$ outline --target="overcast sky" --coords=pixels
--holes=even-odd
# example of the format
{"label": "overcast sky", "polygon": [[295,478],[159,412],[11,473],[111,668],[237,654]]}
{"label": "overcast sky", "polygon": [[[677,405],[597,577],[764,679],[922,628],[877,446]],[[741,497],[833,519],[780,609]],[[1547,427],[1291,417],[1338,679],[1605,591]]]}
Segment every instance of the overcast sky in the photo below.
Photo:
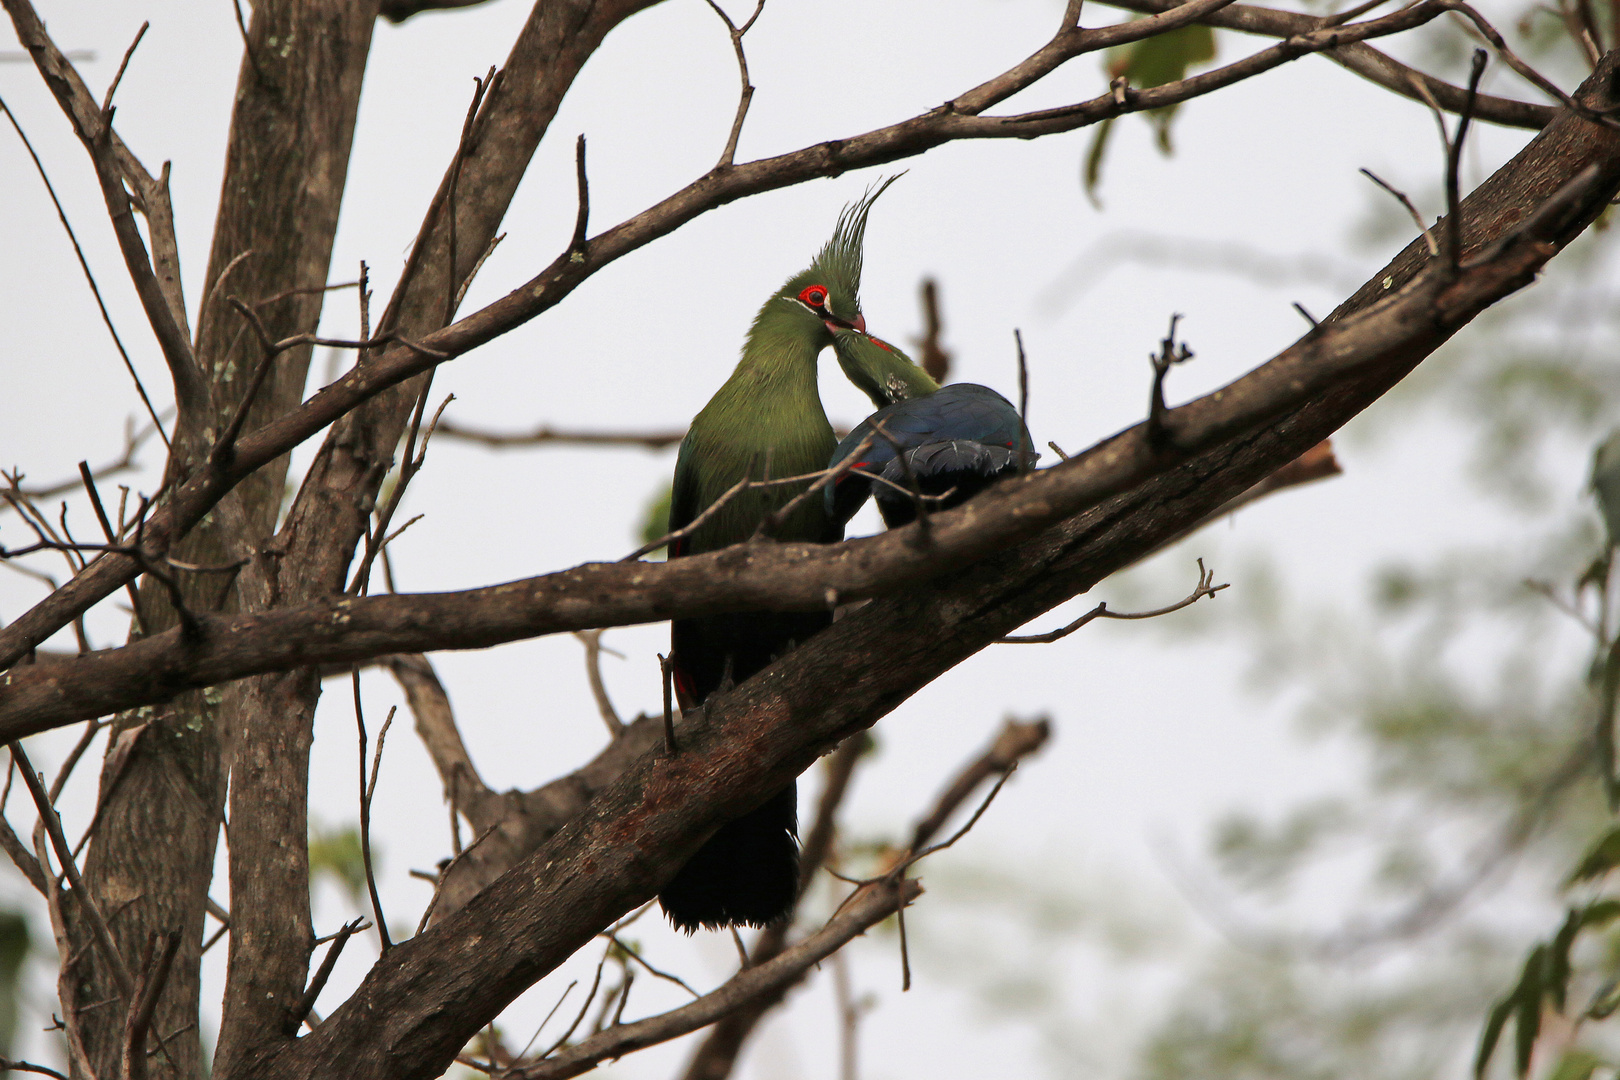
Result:
{"label": "overcast sky", "polygon": [[[1152,351],[1174,311],[1198,359],[1171,376],[1174,400],[1219,386],[1295,340],[1305,327],[1292,301],[1323,315],[1405,241],[1372,249],[1349,242],[1371,199],[1363,165],[1437,210],[1440,152],[1429,113],[1314,57],[1183,107],[1169,160],[1137,117],[1117,124],[1097,210],[1084,199],[1078,177],[1090,133],[943,147],[913,161],[871,214],[862,300],[872,331],[906,344],[921,325],[915,292],[922,275],[939,278],[955,377],[1015,391],[1014,328],[1029,346],[1035,439],[1076,451],[1144,415]],[[1360,765],[1341,743],[1305,743],[1292,732],[1290,702],[1257,697],[1239,647],[1102,623],[1052,647],[991,649],[940,679],[879,724],[880,757],[857,779],[848,814],[857,835],[896,837],[1007,714],[1052,716],[1054,744],[1020,771],[972,836],[940,860],[1007,868],[1080,891],[1098,884],[1184,918],[1193,942],[1210,936],[1180,897],[1164,851],[1199,859],[1212,819],[1237,805],[1265,811],[1354,783]],[[819,249],[840,209],[890,168],[810,183],[721,208],[599,273],[559,308],[439,370],[433,392],[456,395],[446,415],[487,428],[665,429],[684,425],[727,376],[757,305]],[[614,31],[567,97],[462,311],[475,310],[550,262],[573,228],[573,136],[589,138],[593,232],[632,215],[698,176],[719,156],[734,109],[738,78],[724,28],[701,0],[670,0]],[[925,110],[1015,63],[1051,36],[1058,0],[896,0],[885,3],[774,1],[746,40],[756,92],[738,160],[861,132]],[[673,453],[547,449],[496,454],[440,440],[400,513],[427,515],[392,548],[402,590],[466,588],[625,554],[644,503],[673,468]],[[139,405],[33,167],[9,130],[0,136],[0,463],[42,483],[115,456]],[[1262,546],[1276,554],[1288,588],[1320,599],[1359,597],[1369,567],[1500,523],[1458,491],[1463,451],[1442,423],[1367,446],[1341,441],[1345,477],[1267,500],[1158,558],[1149,606],[1177,599],[1196,582],[1195,558]],[[330,280],[350,280],[367,260],[379,298],[388,294],[457,137],[474,78],[501,61],[528,8],[517,0],[377,27]],[[61,47],[95,52],[80,70],[99,94],[143,17],[153,22],[119,90],[118,129],[153,172],[169,159],[188,302],[199,300],[240,47],[229,3],[41,0],[40,10]],[[435,657],[475,760],[491,786],[532,788],[588,759],[604,739],[571,637]],[[865,1077],[1035,1075],[1044,1067],[1035,1033],[1015,1019],[990,1017],[959,989],[973,978],[929,977],[902,999],[893,940],[882,936],[854,951],[856,987],[878,998],[864,1025]],[[165,370],[128,285],[84,155],[30,64],[0,63],[0,89],[44,157],[146,387],[165,400]],[[427,757],[403,724],[390,737],[374,818],[390,921],[413,926],[431,888],[407,875],[447,854],[446,816]],[[751,1078],[835,1077],[829,980],[819,976],[788,1023],[771,1026],[749,1061]],[[332,825],[355,820],[353,716],[345,687],[330,686],[317,720],[313,813]],[[622,713],[654,708],[665,626],[610,631],[604,675]],[[1114,1024],[1126,975],[1077,964],[1069,988],[1106,1072],[1128,1047],[1131,1019]],[[736,957],[722,934],[682,942],[647,918],[636,932],[659,963],[706,987],[725,977]],[[1022,109],[1091,97],[1106,85],[1098,58],[1085,57],[1014,101]],[[1478,128],[1466,179],[1475,183],[1530,135]],[[1248,276],[1165,264],[1163,251],[1247,250]],[[519,1045],[577,969],[531,991],[507,1031]],[[866,403],[827,362],[823,398],[835,423],[858,421]],[[667,1077],[685,1046],[649,1052],[614,1068],[615,1076]],[[0,574],[0,618],[10,620],[42,593],[37,582]],[[371,960],[352,946],[319,1007],[328,1012]],[[358,330],[352,291],[331,298],[322,328],[343,337]],[[322,889],[315,917],[323,935],[353,914],[339,892]],[[98,646],[122,641],[126,622],[109,604],[90,623]],[[628,1012],[680,1003],[681,991],[644,981]],[[364,680],[373,725],[400,696],[384,677]],[[150,492],[162,462],[149,446],[129,485]],[[218,1002],[224,950],[210,955],[204,997]],[[95,771],[83,769],[76,790],[81,829]],[[51,764],[64,753],[66,734],[36,739]],[[1222,61],[1262,44],[1223,35]],[[14,516],[1,516],[0,542],[26,540]],[[1487,89],[1529,96],[1492,67]],[[908,921],[929,934],[932,897]],[[311,389],[328,378],[328,357],[316,355]],[[1115,597],[1107,582],[1072,608]],[[1088,24],[1117,17],[1088,7]]]}

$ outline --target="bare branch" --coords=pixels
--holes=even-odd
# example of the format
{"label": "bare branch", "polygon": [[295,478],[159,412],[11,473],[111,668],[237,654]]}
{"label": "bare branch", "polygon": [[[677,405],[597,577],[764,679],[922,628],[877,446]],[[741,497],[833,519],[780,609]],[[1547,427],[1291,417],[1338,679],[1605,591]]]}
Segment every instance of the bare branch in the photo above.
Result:
{"label": "bare branch", "polygon": [[621,446],[660,450],[680,444],[685,435],[685,430],[637,433],[607,433],[563,430],[543,425],[528,433],[491,432],[465,426],[448,418],[440,423],[438,431],[441,437],[461,440],[499,449],[551,444],[616,447]]}
{"label": "bare branch", "polygon": [[574,253],[584,253],[587,247],[587,234],[589,218],[589,190],[586,166],[586,140],[584,134],[580,134],[577,139],[576,148],[576,174],[578,206],[575,225],[568,251]]}
{"label": "bare branch", "polygon": [[509,1074],[512,1080],[558,1080],[583,1074],[598,1064],[704,1027],[749,1001],[790,985],[809,969],[922,893],[916,881],[881,881],[861,888],[820,931],[773,959],[748,967],[713,991],[680,1008],[648,1019],[612,1027],[544,1060],[520,1068]]}
{"label": "bare branch", "polygon": [[68,663],[43,663],[16,670],[0,702],[0,735],[11,737],[159,700],[190,686],[210,685],[248,674],[422,649],[476,647],[542,634],[737,610],[816,610],[826,607],[829,588],[845,602],[889,592],[964,566],[1174,468],[1177,463],[1303,403],[1355,372],[1386,370],[1396,356],[1414,364],[1486,305],[1526,284],[1556,249],[1546,239],[1603,204],[1620,181],[1620,152],[1606,180],[1593,164],[1452,279],[1422,272],[1374,306],[1330,320],[1269,362],[1216,392],[1165,412],[1160,425],[1170,441],[1156,446],[1143,423],[1066,462],[992,487],[965,507],[932,515],[933,541],[925,550],[913,546],[911,526],[838,545],[758,543],[655,565],[640,563],[593,564],[478,591],[329,601],[252,616],[198,615],[205,640],[181,645],[174,630]]}
{"label": "bare branch", "polygon": [[[75,234],[42,163],[14,114],[0,98],[0,112],[4,112],[19,137],[46,187],[49,196],[74,249],[75,255],[90,287],[102,318],[158,434],[167,447],[171,444],[156,410],[120,338],[103,301],[101,293]],[[126,453],[125,462],[126,467],[134,450],[131,446]]]}
{"label": "bare branch", "polygon": [[610,738],[617,738],[623,733],[624,725],[614,708],[603,681],[600,666],[600,658],[603,650],[600,641],[603,630],[577,631],[575,635],[584,645],[587,678],[600,715],[608,729]]}
{"label": "bare branch", "polygon": [[361,848],[367,886],[372,905],[381,951],[384,955],[393,945],[386,922],[376,884],[369,834],[371,802],[386,734],[396,710],[391,707],[377,741],[370,781],[368,785],[366,764],[367,734],[364,718],[358,667],[351,671],[353,698],[359,745],[358,764],[359,772],[360,826]]}
{"label": "bare branch", "polygon": [[135,1001],[136,985],[115,944],[109,928],[92,896],[85,888],[71,850],[63,833],[60,819],[50,802],[41,777],[36,772],[19,742],[13,741],[7,745],[13,759],[21,773],[35,803],[41,823],[57,855],[59,864],[82,908],[114,979],[126,1000]]}
{"label": "bare branch", "polygon": [[[980,784],[991,775],[1004,774],[1020,760],[1038,751],[1048,739],[1051,725],[1043,718],[1026,724],[1009,718],[988,749],[968,764],[945,787],[928,813],[916,825],[908,852],[924,846]],[[744,1043],[766,1013],[780,1003],[792,982],[743,1004],[718,1022],[693,1054],[682,1076],[684,1080],[718,1080],[729,1075]],[[806,836],[801,863],[801,895],[826,855],[832,832],[832,820],[867,736],[863,733],[847,738],[828,760],[827,781],[814,826]],[[760,965],[782,953],[789,928],[786,923],[761,932],[753,951],[753,962]]]}
{"label": "bare branch", "polygon": [[1454,273],[1462,258],[1462,223],[1460,184],[1461,156],[1476,99],[1478,86],[1487,62],[1487,55],[1483,49],[1476,49],[1472,57],[1468,92],[1464,107],[1460,114],[1455,136],[1449,141],[1445,175],[1447,206],[1445,241],[1445,252],[1448,265]]}
{"label": "bare branch", "polygon": [[612,932],[608,931],[601,935],[606,937],[627,956],[635,961],[656,978],[678,985],[696,998],[702,996],[683,980],[677,976],[656,968],[633,948],[627,945]]}
{"label": "bare branch", "polygon": [[180,945],[180,933],[171,932],[163,936],[163,945],[152,956],[156,935],[148,943],[149,962],[144,966],[138,986],[128,1012],[124,1029],[121,1070],[121,1080],[146,1080],[146,1041],[158,1001],[167,982],[171,966]]}
{"label": "bare branch", "polygon": [[[1422,73],[1359,41],[1323,51],[1322,55],[1349,70],[1400,95],[1420,101],[1426,93],[1447,111],[1458,112],[1464,105],[1466,90]],[[1235,3],[1197,20],[1210,26],[1283,39],[1325,25],[1327,21],[1309,15],[1246,4]],[[1520,128],[1539,129],[1549,124],[1556,110],[1548,106],[1485,95],[1479,96],[1475,114],[1484,121]],[[1178,6],[1178,0],[1102,0],[1111,6],[1142,13],[1162,13]]]}
{"label": "bare branch", "polygon": [[112,102],[134,52],[150,27],[149,21],[144,21],[124,54],[116,73],[105,94],[101,107],[103,122],[110,122],[112,114]]}
{"label": "bare branch", "polygon": [[428,925],[441,897],[444,885],[457,865],[474,851],[502,825],[499,821],[488,826],[464,849],[456,854],[436,877],[434,891],[421,916],[415,934],[421,934]]}
{"label": "bare branch", "polygon": [[[535,278],[485,308],[417,341],[398,336],[399,345],[363,359],[339,380],[243,440],[233,463],[196,471],[152,516],[152,540],[160,546],[190,526],[241,478],[391,386],[502,334],[552,307],[597,270],[710,209],[740,197],[855,168],[897,160],[957,139],[1027,138],[1074,129],[1127,112],[1179,103],[1257,74],[1308,53],[1419,26],[1447,10],[1441,0],[1425,0],[1385,18],[1308,32],[1238,63],[1149,90],[1133,91],[1122,104],[1111,93],[1090,102],[1015,116],[989,117],[977,115],[1077,55],[1132,41],[1188,23],[1225,5],[1226,0],[1193,0],[1175,10],[1123,25],[1063,33],[1021,64],[942,107],[877,131],[710,173],[646,211],[592,239],[588,253],[564,253]],[[138,568],[128,562],[104,559],[0,632],[0,664],[11,662],[115,588]],[[320,343],[322,339],[301,336],[287,341]],[[26,4],[26,0],[2,0],[9,5]]]}
{"label": "bare branch", "polygon": [[7,1070],[32,1073],[53,1077],[57,1080],[70,1080],[67,1076],[46,1066],[0,1057],[0,1070]]}
{"label": "bare branch", "polygon": [[[112,461],[93,469],[91,475],[97,481],[136,468],[136,452],[158,429],[148,425],[136,430],[133,423],[126,425],[125,446],[120,456]],[[39,488],[18,487],[18,491],[23,498],[36,501],[44,501],[67,493],[81,486],[83,476],[77,476],[72,479],[61,480]],[[9,502],[0,511],[9,508]]]}
{"label": "bare branch", "polygon": [[388,656],[386,665],[404,690],[416,724],[416,730],[435,765],[448,798],[478,821],[483,820],[482,805],[498,797],[483,782],[462,741],[448,696],[429,659],[421,654]]}
{"label": "bare branch", "polygon": [[[159,279],[135,221],[123,180],[130,175],[149,215],[156,215],[156,205],[167,206],[166,185],[128,167],[132,157],[112,135],[111,114],[103,114],[70,64],[48,36],[29,0],[2,0],[21,42],[28,50],[92,160],[125,264],[169,368],[181,417],[192,415],[207,405],[207,389],[184,326],[183,304],[176,312],[170,292]],[[149,216],[155,243],[172,237],[172,225]]]}
{"label": "bare branch", "polygon": [[284,1030],[289,1035],[295,1034],[313,1008],[317,999],[327,982],[338,958],[350,937],[364,927],[364,918],[357,918],[341,927],[332,937],[331,944],[320,965],[305,991],[289,1011],[288,1022]]}
{"label": "bare branch", "polygon": [[715,169],[724,169],[733,165],[738,141],[755,89],[751,83],[742,39],[763,11],[766,0],[758,0],[753,15],[739,28],[715,0],[707,0],[709,5],[725,24],[735,53],[739,69],[741,84],[740,98],[724,149]]}
{"label": "bare branch", "polygon": [[1039,751],[1050,738],[1051,726],[1049,718],[1041,717],[1031,721],[1021,721],[1008,717],[987,749],[962,769],[942,791],[929,813],[916,824],[908,848],[912,851],[922,850],[951,816],[983,781],[994,775],[1005,775],[1021,761]]}
{"label": "bare branch", "polygon": [[1427,225],[1415,206],[1407,195],[1386,182],[1366,168],[1360,168],[1360,172],[1377,185],[1399,201],[1421,233],[1432,256],[1439,256],[1440,250]]}
{"label": "bare branch", "polygon": [[1170,605],[1149,611],[1130,613],[1109,611],[1104,601],[1063,628],[1037,635],[1001,637],[998,643],[1021,644],[1039,644],[1052,643],[1068,636],[1096,619],[1137,620],[1156,618],[1186,608],[1206,596],[1212,597],[1221,590],[1228,588],[1230,584],[1212,585],[1213,571],[1204,569],[1202,559],[1198,559],[1199,579],[1196,587],[1189,595]]}

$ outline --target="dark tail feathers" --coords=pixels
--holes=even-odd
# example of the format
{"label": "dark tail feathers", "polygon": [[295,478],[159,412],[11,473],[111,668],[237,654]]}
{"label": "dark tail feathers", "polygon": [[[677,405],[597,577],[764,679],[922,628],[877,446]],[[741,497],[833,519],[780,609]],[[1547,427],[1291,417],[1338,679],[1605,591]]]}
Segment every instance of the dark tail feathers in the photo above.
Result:
{"label": "dark tail feathers", "polygon": [[796,835],[797,799],[795,782],[749,813],[724,825],[698,850],[659,895],[660,904],[673,925],[689,934],[701,927],[717,929],[732,925],[766,926],[788,915],[798,890],[799,867]]}

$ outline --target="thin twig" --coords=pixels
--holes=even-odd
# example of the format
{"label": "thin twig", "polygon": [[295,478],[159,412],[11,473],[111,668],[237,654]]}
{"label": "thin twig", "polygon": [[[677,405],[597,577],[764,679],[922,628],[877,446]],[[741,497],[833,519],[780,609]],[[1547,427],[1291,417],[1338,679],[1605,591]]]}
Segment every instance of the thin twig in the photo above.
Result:
{"label": "thin twig", "polygon": [[766,0],[759,0],[752,15],[740,28],[736,25],[715,0],[707,0],[709,5],[723,21],[726,26],[738,62],[741,84],[740,98],[724,149],[715,169],[723,170],[733,166],[738,141],[755,89],[751,83],[742,40],[762,12]]}
{"label": "thin twig", "polygon": [[371,781],[368,786],[366,759],[368,740],[364,718],[358,666],[351,666],[351,678],[359,746],[358,758],[360,810],[360,835],[362,856],[369,896],[372,904],[380,945],[380,952],[385,954],[392,946],[376,883],[369,837],[371,798],[375,785],[375,773],[380,761],[384,735],[398,707],[391,707],[383,729],[379,736]]}
{"label": "thin twig", "polygon": [[0,1070],[4,1070],[33,1073],[52,1077],[56,1080],[70,1080],[67,1076],[55,1070],[45,1066],[23,1061],[0,1057]]}
{"label": "thin twig", "polygon": [[603,936],[607,937],[611,942],[655,977],[679,986],[696,998],[703,996],[682,979],[671,973],[665,972],[655,967],[636,951],[619,939],[613,931],[603,931]]}
{"label": "thin twig", "polygon": [[1456,133],[1449,144],[1446,171],[1447,227],[1445,236],[1447,264],[1454,275],[1459,271],[1463,244],[1462,233],[1460,183],[1461,156],[1470,123],[1480,81],[1488,60],[1488,55],[1484,49],[1476,49],[1473,54],[1466,98],[1458,123]]}
{"label": "thin twig", "polygon": [[467,292],[487,260],[493,253],[498,245],[505,239],[506,234],[502,233],[492,237],[482,253],[469,272],[462,280],[456,292],[453,307],[458,310]]}
{"label": "thin twig", "polygon": [[516,1057],[521,1058],[525,1056],[546,1026],[560,1008],[569,994],[578,984],[578,980],[572,980],[542,1020],[529,1040]]}
{"label": "thin twig", "polygon": [[[163,936],[163,945],[144,967],[137,991],[131,1003],[124,1027],[121,1069],[121,1080],[146,1080],[146,1040],[158,1001],[166,984],[174,957],[179,948],[181,936],[177,931],[172,931]],[[147,943],[148,954],[153,953],[157,935],[153,934]]]}
{"label": "thin twig", "polygon": [[692,534],[718,512],[725,504],[751,486],[750,476],[745,475],[686,525],[638,548],[618,561],[625,562],[635,561],[647,554],[671,544]]}
{"label": "thin twig", "polygon": [[[1431,257],[1440,255],[1439,247],[1416,207],[1405,193],[1395,188],[1366,168],[1360,168],[1360,172],[1400,202],[1422,234]],[[1312,319],[1314,326],[1317,320]]]}
{"label": "thin twig", "polygon": [[420,934],[425,930],[440,898],[443,887],[454,867],[500,828],[503,822],[498,820],[484,829],[472,842],[459,852],[447,863],[436,877],[434,891],[419,921],[415,933]]}
{"label": "thin twig", "polygon": [[0,107],[23,143],[41,178],[73,247],[78,261],[90,287],[102,318],[158,434],[167,448],[172,445],[153,404],[113,323],[93,274],[68,218],[41,161],[14,114],[1,98]]}
{"label": "thin twig", "polygon": [[600,641],[603,629],[576,632],[574,636],[584,644],[587,679],[600,715],[608,729],[611,738],[616,739],[623,733],[624,723],[617,713],[607,692],[600,669],[600,658],[603,650]]}
{"label": "thin twig", "polygon": [[544,1059],[566,1044],[586,1015],[599,987],[602,973],[609,950],[604,950],[603,958],[598,964],[593,981],[579,1012],[574,1020],[558,1039],[539,1056]]}
{"label": "thin twig", "polygon": [[[74,769],[88,748],[105,725],[101,720],[92,720],[87,722],[85,730],[64,761],[51,785],[48,795],[50,801],[54,804]],[[9,788],[10,778],[8,773],[7,784]]]}
{"label": "thin twig", "polygon": [[304,1020],[308,1016],[329,978],[337,960],[350,937],[364,927],[364,918],[357,918],[345,925],[331,937],[331,944],[314,976],[303,993],[290,1009],[284,1029],[289,1035],[295,1034]]}
{"label": "thin twig", "polygon": [[574,229],[568,250],[572,253],[582,256],[587,247],[587,234],[589,218],[589,192],[586,163],[586,136],[582,133],[577,137],[576,148],[577,213]]}
{"label": "thin twig", "polygon": [[[870,435],[833,467],[811,475],[819,477],[808,487],[761,521],[753,534],[753,538],[772,537],[800,507],[854,468],[857,462],[873,445],[878,434]],[[888,438],[880,423],[872,420],[874,431]],[[786,483],[803,479],[802,476],[776,481],[767,481],[763,483]]]}
{"label": "thin twig", "polygon": [[1167,426],[1168,409],[1165,402],[1163,389],[1165,380],[1172,366],[1190,361],[1195,355],[1183,341],[1177,348],[1176,333],[1181,314],[1173,313],[1170,317],[1166,338],[1161,339],[1159,353],[1149,355],[1154,374],[1150,394],[1150,404],[1147,422],[1147,433],[1149,444],[1156,448],[1162,448],[1171,442],[1171,435]]}
{"label": "thin twig", "polygon": [[458,256],[457,231],[458,187],[462,168],[471,149],[472,135],[480,106],[487,92],[493,87],[498,75],[496,67],[492,65],[484,79],[475,78],[475,92],[467,110],[456,153],[452,161],[448,184],[447,207],[448,257],[447,294],[443,322],[446,326],[454,321],[457,299],[462,293],[456,278]]}
{"label": "thin twig", "polygon": [[1199,579],[1196,587],[1188,596],[1168,606],[1144,612],[1116,612],[1108,610],[1105,602],[1101,602],[1095,607],[1064,627],[1038,635],[1011,635],[997,639],[996,643],[1025,644],[1044,644],[1061,640],[1096,619],[1139,620],[1159,617],[1186,608],[1206,596],[1212,596],[1229,587],[1229,583],[1213,585],[1213,570],[1206,571],[1201,558],[1198,559]]}
{"label": "thin twig", "polygon": [[[96,486],[94,476],[86,461],[82,459],[78,466],[82,482],[91,500],[93,509],[108,543],[113,544],[117,542],[118,537],[107,514]],[[131,604],[131,614],[137,633],[144,635],[147,631],[141,615],[138,594],[132,581],[126,583],[125,588]]]}
{"label": "thin twig", "polygon": [[[411,482],[424,466],[428,446],[443,410],[455,399],[453,394],[447,396],[436,411],[425,433],[421,432],[424,411],[433,380],[433,372],[429,372],[421,389],[407,434],[399,475],[384,507],[378,512],[376,526],[368,532],[365,552],[347,591],[351,595],[364,595],[375,559],[390,541],[422,516],[415,517],[390,536],[386,531]],[[419,432],[422,440],[419,452],[414,448]]]}
{"label": "thin twig", "polygon": [[922,280],[919,290],[924,322],[923,336],[914,340],[918,346],[918,363],[929,376],[942,385],[949,374],[951,355],[942,344],[943,323],[940,306],[938,284],[931,276]]}
{"label": "thin twig", "polygon": [[150,27],[150,23],[144,20],[137,33],[125,52],[116,73],[105,94],[101,109],[103,123],[110,123],[112,116],[112,102],[134,52]]}
{"label": "thin twig", "polygon": [[13,740],[7,745],[35,803],[41,823],[56,853],[62,870],[80,903],[115,981],[125,1000],[133,1001],[135,997],[135,983],[117,948],[109,928],[92,895],[85,887],[62,829],[60,819],[50,801],[41,777],[34,769],[20,743]]}
{"label": "thin twig", "polygon": [[664,739],[666,752],[672,757],[678,752],[673,725],[672,685],[673,679],[673,658],[658,654],[663,692],[663,703]]}

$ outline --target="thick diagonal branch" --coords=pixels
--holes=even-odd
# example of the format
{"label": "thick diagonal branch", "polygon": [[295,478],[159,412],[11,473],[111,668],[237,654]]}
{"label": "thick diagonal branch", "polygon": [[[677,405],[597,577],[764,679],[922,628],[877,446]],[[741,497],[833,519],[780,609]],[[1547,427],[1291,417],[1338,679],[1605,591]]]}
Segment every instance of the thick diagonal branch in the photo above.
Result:
{"label": "thick diagonal branch", "polygon": [[[716,207],[745,196],[859,168],[900,160],[959,139],[1028,138],[1069,131],[1125,113],[1165,107],[1217,90],[1310,53],[1413,28],[1448,11],[1446,0],[1424,0],[1382,18],[1312,30],[1224,67],[1120,98],[1111,94],[1070,106],[1011,116],[984,116],[982,110],[1032,84],[1069,59],[1172,29],[1223,6],[1226,0],[1195,0],[1180,9],[1133,23],[1081,31],[1064,30],[1021,64],[929,112],[852,138],[830,141],[787,154],[711,171],[655,206],[590,239],[584,251],[565,251],[545,270],[503,298],[445,328],[417,339],[418,347],[399,345],[369,357],[299,407],[243,438],[230,465],[199,470],[152,517],[146,534],[156,553],[203,516],[242,477],[392,387],[496,337],[550,309],[601,268]],[[137,572],[137,563],[121,556],[105,556],[0,632],[0,666],[13,662]],[[487,109],[497,109],[503,92],[523,79],[505,78]]]}
{"label": "thick diagonal branch", "polygon": [[[1524,284],[1557,247],[1584,228],[1620,186],[1611,134],[1603,130],[1606,166],[1571,166],[1566,158],[1541,163],[1562,193],[1528,216],[1526,227],[1493,239],[1486,259],[1469,261],[1457,280],[1433,270],[1362,311],[1344,312],[1312,333],[1291,378],[1326,368],[1336,375],[1258,417],[1219,422],[1189,443],[1187,421],[1212,418],[1201,409],[1168,418],[1176,460],[1011,547],[1004,545],[969,570],[868,604],[732,691],[715,696],[682,726],[680,755],[646,754],[545,845],[459,912],[388,953],[351,998],[313,1033],[259,1064],[248,1075],[429,1077],[444,1069],[471,1035],[539,977],[553,969],[614,919],[653,896],[712,829],[763,801],[829,747],[870,724],[943,672],[1030,618],[1070,598],[1315,445],[1392,386],[1492,297]],[[1128,463],[1141,443],[1127,432],[1094,453]],[[1006,482],[1006,499],[1065,469]],[[1594,78],[1606,88],[1614,66],[1606,62]],[[1330,333],[1339,326],[1359,328],[1349,339]]]}
{"label": "thick diagonal branch", "polygon": [[740,610],[813,610],[827,605],[829,595],[845,601],[883,595],[968,566],[1180,466],[1197,455],[1266,426],[1348,380],[1426,356],[1485,306],[1525,285],[1556,248],[1556,239],[1620,187],[1620,156],[1613,157],[1606,175],[1595,166],[1583,172],[1543,219],[1534,219],[1488,260],[1469,266],[1454,280],[1431,262],[1430,271],[1361,311],[1330,319],[1274,359],[1212,394],[1163,413],[1155,435],[1142,423],[1053,468],[1001,483],[965,506],[934,516],[928,546],[910,543],[915,526],[840,545],[750,543],[715,553],[659,564],[589,564],[568,571],[468,592],[334,600],[260,616],[205,620],[202,642],[186,643],[175,630],[120,649],[15,671],[11,688],[0,694],[0,736],[10,738],[258,671],[365,658],[395,651],[477,647],[546,633]]}

